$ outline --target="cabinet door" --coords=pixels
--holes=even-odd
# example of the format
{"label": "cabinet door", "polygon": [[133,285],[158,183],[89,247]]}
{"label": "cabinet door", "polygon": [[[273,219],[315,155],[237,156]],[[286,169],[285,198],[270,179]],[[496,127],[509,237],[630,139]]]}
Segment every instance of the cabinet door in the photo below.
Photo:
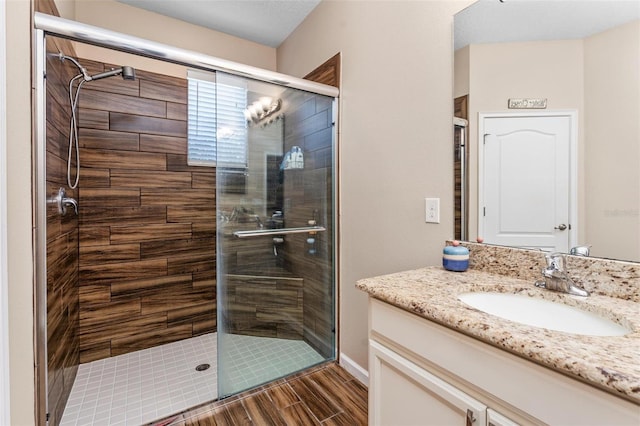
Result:
{"label": "cabinet door", "polygon": [[370,339],[370,349],[369,425],[383,425],[408,426],[415,425],[424,426],[435,425],[486,426],[486,406],[391,350]]}

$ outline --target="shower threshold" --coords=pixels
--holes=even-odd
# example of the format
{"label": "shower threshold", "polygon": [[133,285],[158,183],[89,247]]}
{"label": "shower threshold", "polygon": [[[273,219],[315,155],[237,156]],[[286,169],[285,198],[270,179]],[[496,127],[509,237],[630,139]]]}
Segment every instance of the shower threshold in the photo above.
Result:
{"label": "shower threshold", "polygon": [[[150,422],[207,402],[213,401],[218,398],[217,337],[215,332],[204,335],[80,365],[61,423],[62,426],[83,425],[105,426],[138,425]],[[272,377],[280,377],[324,361],[323,357],[302,341],[238,335],[225,335],[225,371],[222,377],[231,393],[242,391],[253,383],[261,383]],[[195,370],[203,364],[209,364],[211,368]]]}

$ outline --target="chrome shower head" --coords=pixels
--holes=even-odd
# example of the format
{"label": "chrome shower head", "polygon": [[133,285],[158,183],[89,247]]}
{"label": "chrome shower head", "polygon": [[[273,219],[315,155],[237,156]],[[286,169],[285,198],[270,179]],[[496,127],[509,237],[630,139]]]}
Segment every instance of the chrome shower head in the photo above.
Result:
{"label": "chrome shower head", "polygon": [[85,77],[85,81],[93,81],[117,75],[122,75],[122,78],[126,80],[135,80],[135,69],[129,66],[124,66],[119,68],[118,68],[91,76]]}

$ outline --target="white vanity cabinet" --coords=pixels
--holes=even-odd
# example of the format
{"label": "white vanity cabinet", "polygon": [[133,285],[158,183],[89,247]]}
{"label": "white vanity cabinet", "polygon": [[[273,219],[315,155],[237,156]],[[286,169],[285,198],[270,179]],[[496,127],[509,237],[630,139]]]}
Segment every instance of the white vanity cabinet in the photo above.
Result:
{"label": "white vanity cabinet", "polygon": [[470,425],[487,425],[487,406],[381,344],[372,340],[369,347],[370,364],[369,413],[369,425]]}
{"label": "white vanity cabinet", "polygon": [[570,425],[640,425],[640,406],[521,358],[388,304],[369,297],[369,425],[389,426],[421,425],[505,426],[537,424]]}

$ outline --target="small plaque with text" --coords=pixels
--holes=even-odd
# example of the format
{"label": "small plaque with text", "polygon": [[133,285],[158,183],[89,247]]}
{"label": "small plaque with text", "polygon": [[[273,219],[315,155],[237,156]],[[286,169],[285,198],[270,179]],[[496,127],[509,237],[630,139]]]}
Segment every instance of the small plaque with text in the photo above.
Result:
{"label": "small plaque with text", "polygon": [[508,109],[545,109],[547,106],[547,98],[508,98]]}

